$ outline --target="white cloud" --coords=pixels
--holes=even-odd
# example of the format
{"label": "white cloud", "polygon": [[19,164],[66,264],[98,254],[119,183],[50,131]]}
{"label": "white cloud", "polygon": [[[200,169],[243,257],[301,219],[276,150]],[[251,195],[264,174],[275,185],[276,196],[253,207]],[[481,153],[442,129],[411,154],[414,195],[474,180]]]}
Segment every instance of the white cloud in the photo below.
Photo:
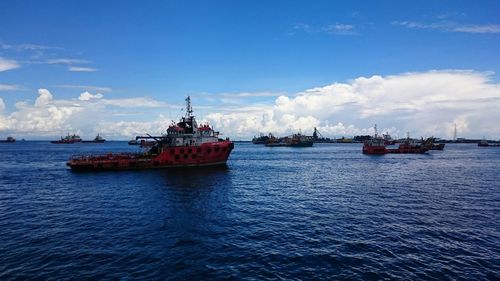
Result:
{"label": "white cloud", "polygon": [[53,99],[53,97],[51,93],[46,89],[39,89],[38,92],[39,95],[35,102],[35,107],[42,107],[48,105]]}
{"label": "white cloud", "polygon": [[35,44],[30,44],[30,43],[15,45],[0,43],[0,49],[8,50],[10,49],[14,49],[18,51],[23,51],[27,50],[29,51],[46,50],[57,49],[61,50],[63,48],[50,46],[46,46]]}
{"label": "white cloud", "polygon": [[86,85],[55,85],[54,87],[62,88],[77,89],[81,89],[87,91],[94,91],[104,93],[110,92],[113,90],[109,87],[105,87]]}
{"label": "white cloud", "polygon": [[[261,132],[266,134],[271,132],[277,135],[286,135],[300,130],[306,134],[311,134],[314,126],[326,137],[350,136],[373,133],[372,126],[377,123],[380,131],[403,137],[408,130],[414,137],[429,136],[451,138],[456,123],[459,137],[480,138],[484,136],[495,139],[500,138],[500,127],[497,123],[500,117],[500,85],[491,80],[493,74],[473,71],[444,70],[383,76],[359,77],[350,81],[308,89],[302,92],[276,97],[272,102],[262,103],[230,105],[219,102],[226,97],[213,95],[211,103],[219,106],[205,106],[197,99],[192,100],[195,113],[200,122],[209,122],[226,136],[239,139],[248,139]],[[13,112],[6,115],[5,103],[0,102],[0,130],[9,130],[17,134],[57,137],[67,132],[76,132],[92,138],[98,132],[110,139],[128,139],[137,134],[149,133],[156,134],[163,132],[172,119],[177,120],[182,105],[175,105],[145,97],[138,97],[115,99],[106,98],[102,94],[86,92],[72,99],[57,99],[48,90],[40,89],[38,98],[33,102],[22,101],[17,103]]]}
{"label": "white cloud", "polygon": [[443,21],[432,23],[423,23],[411,21],[395,21],[391,24],[408,28],[419,29],[432,29],[447,32],[475,33],[476,34],[496,33],[500,33],[500,24],[488,24],[484,25],[470,24],[461,24],[451,21]]}
{"label": "white cloud", "polygon": [[93,72],[98,71],[98,69],[89,67],[84,67],[70,66],[69,68],[68,66],[68,70],[72,72]]}
{"label": "white cloud", "polygon": [[[105,99],[103,95],[99,93],[82,92],[78,97],[71,99],[57,99],[48,89],[38,89],[38,96],[34,102],[22,101],[16,103],[14,111],[9,114],[5,114],[5,104],[0,100],[0,131],[6,131],[32,138],[57,138],[62,134],[69,132],[74,132],[90,138],[100,133],[111,139],[116,138],[124,139],[148,132],[159,134],[167,128],[169,123],[161,114],[154,114],[153,111],[174,108],[179,110],[180,106],[173,106],[166,103],[149,98],[141,97],[133,98]],[[149,119],[142,121],[135,120],[144,118],[149,116]],[[149,108],[143,112],[137,112],[142,108]],[[158,120],[150,120],[156,116]]]}
{"label": "white cloud", "polygon": [[280,134],[291,133],[300,129],[310,134],[313,127],[318,127],[326,136],[350,136],[372,132],[371,128],[376,122],[382,130],[403,137],[408,130],[415,136],[428,136],[451,137],[453,124],[457,123],[459,136],[474,137],[488,136],[494,138],[500,138],[500,126],[495,122],[500,119],[500,86],[490,81],[490,74],[471,71],[451,71],[432,71],[420,73],[408,73],[391,76],[360,77],[347,83],[336,83],[326,86],[307,90],[298,94],[294,97],[281,96],[276,99],[274,105],[245,112],[239,111],[211,113],[206,118],[219,127],[221,131],[242,137],[271,132]]}
{"label": "white cloud", "polygon": [[58,58],[54,59],[49,59],[44,62],[47,64],[59,64],[70,65],[80,63],[90,63],[88,62],[90,61],[81,59],[63,58]]}
{"label": "white cloud", "polygon": [[22,87],[18,85],[8,84],[0,84],[0,91],[13,91],[22,89]]}
{"label": "white cloud", "polygon": [[19,68],[20,68],[20,66],[18,62],[14,60],[7,59],[0,57],[0,72],[14,69]]}
{"label": "white cloud", "polygon": [[101,102],[106,105],[124,108],[164,108],[171,107],[171,105],[164,102],[145,97],[139,97],[135,98],[131,98],[111,99],[105,99]]}
{"label": "white cloud", "polygon": [[87,101],[93,99],[100,99],[104,96],[102,94],[98,93],[94,95],[86,91],[86,92],[79,94],[81,95],[77,98],[82,101]]}
{"label": "white cloud", "polygon": [[338,23],[321,26],[314,26],[307,24],[301,23],[294,26],[295,31],[296,30],[300,30],[304,31],[308,33],[322,33],[338,35],[355,35],[359,34],[356,31],[356,26],[349,24]]}

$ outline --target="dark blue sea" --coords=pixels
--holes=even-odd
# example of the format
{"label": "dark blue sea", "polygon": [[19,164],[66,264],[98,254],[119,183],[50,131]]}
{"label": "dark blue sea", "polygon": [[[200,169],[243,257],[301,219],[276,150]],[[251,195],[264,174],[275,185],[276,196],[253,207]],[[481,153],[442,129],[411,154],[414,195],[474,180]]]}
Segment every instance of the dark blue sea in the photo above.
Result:
{"label": "dark blue sea", "polygon": [[72,173],[64,164],[71,154],[83,153],[133,151],[139,149],[124,142],[63,145],[29,141],[0,145],[0,280],[47,280],[86,279],[143,280],[379,280],[384,279],[423,280],[500,280],[500,148],[480,148],[473,144],[447,144],[444,151],[435,151],[422,155],[399,155],[369,156],[361,154],[361,144],[316,144],[311,148],[268,147],[237,142],[226,168],[209,168],[86,173]]}

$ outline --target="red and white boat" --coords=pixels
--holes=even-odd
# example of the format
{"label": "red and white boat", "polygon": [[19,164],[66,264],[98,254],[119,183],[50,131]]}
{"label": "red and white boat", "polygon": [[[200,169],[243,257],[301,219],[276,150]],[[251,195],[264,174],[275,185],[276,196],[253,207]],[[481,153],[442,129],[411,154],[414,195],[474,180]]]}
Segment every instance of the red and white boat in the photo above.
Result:
{"label": "red and white boat", "polygon": [[375,134],[373,138],[369,140],[364,142],[362,151],[364,154],[381,155],[391,153],[424,153],[428,151],[432,148],[434,138],[429,138],[420,142],[416,142],[408,137],[403,142],[399,144],[398,148],[386,148],[386,139],[378,136],[377,131],[376,124],[375,127]]}
{"label": "red and white boat", "polygon": [[166,135],[137,137],[146,140],[154,140],[154,144],[146,153],[110,153],[102,155],[80,155],[72,156],[66,164],[73,170],[91,171],[96,170],[120,170],[177,167],[191,167],[221,165],[225,165],[234,145],[228,138],[224,139],[219,139],[219,132],[214,131],[212,127],[207,124],[198,126],[194,116],[190,101],[189,95],[186,100],[187,108],[185,117],[182,117],[178,123],[170,125]]}

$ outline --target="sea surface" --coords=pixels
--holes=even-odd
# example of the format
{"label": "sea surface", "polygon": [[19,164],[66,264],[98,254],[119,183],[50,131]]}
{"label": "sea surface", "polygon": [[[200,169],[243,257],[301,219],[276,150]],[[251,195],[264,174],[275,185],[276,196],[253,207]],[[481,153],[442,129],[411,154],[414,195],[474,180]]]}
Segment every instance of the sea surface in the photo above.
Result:
{"label": "sea surface", "polygon": [[421,155],[399,155],[369,156],[361,154],[361,144],[316,144],[311,148],[266,147],[249,143],[237,143],[225,168],[209,168],[83,173],[71,172],[64,164],[71,154],[138,150],[124,142],[107,142],[103,144],[56,144],[26,141],[0,145],[0,280],[63,280],[70,279],[159,280],[375,280],[386,279],[423,280],[500,280],[500,148],[480,148],[473,144],[447,144],[444,151],[434,151]]}

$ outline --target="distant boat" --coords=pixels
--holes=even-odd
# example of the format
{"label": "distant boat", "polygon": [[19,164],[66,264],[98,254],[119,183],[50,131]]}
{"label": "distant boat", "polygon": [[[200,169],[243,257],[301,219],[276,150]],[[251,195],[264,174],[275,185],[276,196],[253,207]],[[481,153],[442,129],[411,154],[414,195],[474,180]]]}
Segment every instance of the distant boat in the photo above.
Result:
{"label": "distant boat", "polygon": [[[153,140],[151,141],[146,139],[150,138],[150,135],[147,136],[137,136],[135,140],[134,139],[129,141],[128,142],[129,145],[139,145],[142,147],[151,147],[153,146],[158,142]],[[138,139],[142,139],[140,141],[136,140]]]}
{"label": "distant boat", "polygon": [[365,141],[362,152],[365,154],[377,154],[400,153],[424,153],[432,149],[433,144],[432,141],[432,137],[424,141],[417,142],[409,138],[400,143],[398,148],[386,148],[385,141],[384,139],[376,136],[369,141]]}
{"label": "distant boat", "polygon": [[481,140],[478,144],[479,147],[500,147],[500,144],[496,143],[497,144],[491,144],[486,140],[485,139]]}
{"label": "distant boat", "polygon": [[0,140],[0,143],[12,143],[16,141],[15,138],[14,138],[10,136],[8,137],[4,140]]}
{"label": "distant boat", "polygon": [[310,137],[298,133],[291,136],[278,139],[271,135],[270,136],[269,140],[266,142],[265,146],[272,147],[284,146],[291,147],[312,147],[314,143]]}
{"label": "distant boat", "polygon": [[433,144],[431,148],[431,150],[444,150],[445,144],[446,143],[439,143],[437,144]]}
{"label": "distant boat", "polygon": [[142,139],[139,144],[140,144],[141,147],[151,147],[155,145],[156,143],[156,141],[148,141],[144,139]]}
{"label": "distant boat", "polygon": [[312,141],[315,143],[334,143],[337,141],[332,139],[323,137],[323,136],[315,126],[314,129],[312,137]]}
{"label": "distant boat", "polygon": [[407,138],[400,143],[398,148],[386,148],[386,139],[378,135],[376,124],[374,128],[375,134],[370,140],[365,141],[362,150],[363,154],[381,155],[391,153],[424,153],[430,150],[433,145],[434,138],[431,137],[424,141],[423,138],[420,142],[410,139],[409,134]]}
{"label": "distant boat", "polygon": [[107,141],[98,134],[97,135],[94,139],[95,140],[87,141],[81,141],[84,143],[105,143],[103,142]]}
{"label": "distant boat", "polygon": [[266,136],[262,134],[261,133],[259,137],[255,136],[252,140],[252,143],[255,144],[264,144],[271,138],[268,136]]}
{"label": "distant boat", "polygon": [[391,135],[387,132],[386,134],[383,134],[383,137],[385,145],[393,145],[397,143],[399,141],[392,139]]}
{"label": "distant boat", "polygon": [[81,142],[82,140],[79,136],[75,134],[71,135],[68,134],[67,136],[63,138],[62,136],[60,140],[52,141],[51,142],[51,143],[56,144],[72,144],[77,142]]}

